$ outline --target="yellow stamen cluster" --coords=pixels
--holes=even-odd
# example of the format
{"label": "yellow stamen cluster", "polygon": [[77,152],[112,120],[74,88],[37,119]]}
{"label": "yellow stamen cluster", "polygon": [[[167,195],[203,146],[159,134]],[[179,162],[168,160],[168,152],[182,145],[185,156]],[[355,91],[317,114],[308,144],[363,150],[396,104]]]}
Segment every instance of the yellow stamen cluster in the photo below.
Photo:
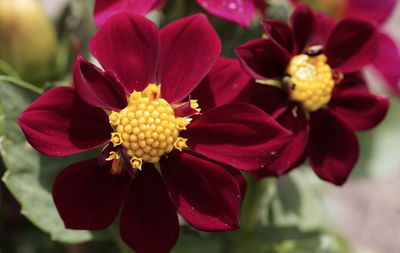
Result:
{"label": "yellow stamen cluster", "polygon": [[[140,169],[143,162],[155,163],[159,161],[162,156],[170,152],[175,148],[181,151],[185,148],[187,139],[179,137],[179,131],[184,130],[189,123],[188,119],[184,117],[176,117],[173,109],[167,101],[160,97],[160,86],[151,83],[146,89],[141,92],[134,91],[130,96],[127,107],[119,112],[112,111],[109,117],[109,122],[113,127],[115,132],[113,132],[110,140],[114,146],[122,145],[126,152],[131,157],[130,162],[133,168]],[[109,159],[113,159],[115,155],[110,153]]]}
{"label": "yellow stamen cluster", "polygon": [[327,63],[327,57],[323,54],[311,56],[303,54],[292,57],[287,69],[287,73],[291,76],[286,81],[289,91],[291,101],[292,100],[300,102],[304,108],[310,111],[316,111],[328,103],[331,97],[331,93],[335,84],[332,74],[332,69]]}

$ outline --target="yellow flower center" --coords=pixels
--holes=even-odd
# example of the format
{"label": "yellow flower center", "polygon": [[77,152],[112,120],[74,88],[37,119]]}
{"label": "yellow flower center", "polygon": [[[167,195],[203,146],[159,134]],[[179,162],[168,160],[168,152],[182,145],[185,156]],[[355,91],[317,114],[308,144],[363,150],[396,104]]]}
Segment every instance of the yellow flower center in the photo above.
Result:
{"label": "yellow flower center", "polygon": [[[170,152],[175,148],[181,151],[188,146],[186,144],[187,139],[179,137],[180,130],[184,130],[189,123],[189,119],[185,117],[176,117],[173,108],[167,101],[160,97],[160,86],[155,84],[150,84],[141,92],[134,91],[129,97],[127,106],[119,112],[112,111],[109,117],[109,121],[114,130],[110,140],[114,146],[122,145],[130,157],[130,162],[133,168],[141,170],[142,162],[157,163],[162,156]],[[112,160],[116,157],[115,152],[110,152],[110,156],[106,160]]]}
{"label": "yellow flower center", "polygon": [[291,76],[286,80],[286,84],[288,84],[289,94],[291,100],[300,102],[304,108],[310,111],[316,111],[328,103],[331,98],[331,95],[335,82],[332,75],[332,69],[327,63],[327,58],[323,53],[315,56],[311,56],[303,54],[292,57],[287,69],[287,73]]}

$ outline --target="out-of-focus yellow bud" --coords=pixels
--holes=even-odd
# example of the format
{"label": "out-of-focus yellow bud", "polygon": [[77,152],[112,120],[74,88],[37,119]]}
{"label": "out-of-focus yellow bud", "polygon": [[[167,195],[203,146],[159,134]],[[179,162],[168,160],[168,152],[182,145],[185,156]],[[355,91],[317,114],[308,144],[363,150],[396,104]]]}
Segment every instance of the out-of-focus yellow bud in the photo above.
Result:
{"label": "out-of-focus yellow bud", "polygon": [[55,30],[53,25],[47,17],[40,5],[36,0],[0,0],[0,60],[5,61],[18,72],[24,80],[37,84],[41,84],[50,79],[56,69],[56,55],[58,44]]}

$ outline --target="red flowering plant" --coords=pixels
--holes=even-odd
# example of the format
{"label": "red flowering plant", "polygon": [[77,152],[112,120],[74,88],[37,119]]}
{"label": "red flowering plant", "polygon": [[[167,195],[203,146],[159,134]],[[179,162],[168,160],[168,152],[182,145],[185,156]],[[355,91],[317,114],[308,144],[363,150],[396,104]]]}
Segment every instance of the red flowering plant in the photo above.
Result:
{"label": "red flowering plant", "polygon": [[[225,95],[226,87],[220,87],[220,92],[209,92],[207,86],[219,80],[214,74],[235,64],[231,60],[221,59],[217,61],[221,48],[220,40],[204,15],[195,15],[173,22],[159,31],[154,23],[140,16],[121,13],[115,15],[104,24],[91,40],[90,49],[105,71],[98,68],[80,56],[75,62],[73,87],[56,87],[46,92],[23,112],[18,119],[18,123],[32,146],[44,154],[55,156],[65,156],[104,146],[100,157],[78,162],[64,169],[54,182],[53,197],[58,211],[67,228],[96,230],[105,228],[113,222],[120,211],[120,231],[122,239],[137,252],[168,252],[177,240],[179,229],[177,211],[195,228],[208,231],[224,231],[239,228],[238,213],[244,190],[242,175],[231,168],[249,170],[271,162],[272,154],[286,143],[290,132],[255,106],[242,103],[227,103],[233,98]],[[204,111],[200,110],[198,101],[191,99],[190,94],[197,86],[196,96],[220,101],[218,106],[211,106]],[[204,88],[197,87],[203,79]],[[216,62],[216,67],[205,77]],[[241,80],[240,87],[245,87]]]}
{"label": "red flowering plant", "polygon": [[265,36],[237,47],[236,52],[244,70],[261,84],[254,85],[254,103],[271,115],[294,134],[291,140],[281,151],[276,161],[254,173],[256,176],[281,175],[298,166],[308,157],[312,168],[321,179],[340,185],[346,181],[358,158],[359,148],[355,130],[366,130],[375,127],[385,116],[388,106],[388,100],[369,92],[362,77],[357,72],[364,66],[372,62],[376,54],[377,42],[377,32],[372,24],[354,19],[345,19],[335,25],[326,16],[312,11],[305,4],[299,4],[292,14],[290,20],[290,25],[278,20],[263,20]]}
{"label": "red flowering plant", "polygon": [[[208,12],[213,15],[238,24],[244,27],[248,27],[257,9],[261,13],[265,12],[265,0],[197,0],[195,1]],[[108,18],[117,13],[122,12],[127,12],[140,15],[145,15],[152,10],[158,7],[166,1],[164,0],[118,0],[114,1],[108,0],[96,0],[94,11],[94,19],[97,25],[101,26]]]}

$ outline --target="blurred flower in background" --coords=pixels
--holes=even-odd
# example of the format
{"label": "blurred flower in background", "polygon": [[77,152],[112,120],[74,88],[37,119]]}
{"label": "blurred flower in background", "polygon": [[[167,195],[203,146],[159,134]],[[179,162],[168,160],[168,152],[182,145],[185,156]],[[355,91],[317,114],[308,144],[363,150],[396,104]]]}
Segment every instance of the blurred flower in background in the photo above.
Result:
{"label": "blurred flower in background", "polygon": [[[258,12],[263,16],[265,12],[265,6],[266,4],[264,0],[196,0],[196,2],[211,14],[224,19],[237,23],[244,27],[248,27],[254,15]],[[124,11],[141,15],[145,15],[153,9],[160,7],[166,0],[119,0],[115,1],[105,0],[96,0],[94,12],[94,18],[97,25],[101,26],[107,18],[117,13]]]}
{"label": "blurred flower in background", "polygon": [[56,58],[58,43],[55,29],[53,25],[47,17],[39,3],[35,0],[2,0],[0,3],[0,60],[5,63],[0,63],[0,72],[1,70],[1,65],[8,64],[13,69],[25,80],[34,84],[41,85],[53,77],[56,71]]}

